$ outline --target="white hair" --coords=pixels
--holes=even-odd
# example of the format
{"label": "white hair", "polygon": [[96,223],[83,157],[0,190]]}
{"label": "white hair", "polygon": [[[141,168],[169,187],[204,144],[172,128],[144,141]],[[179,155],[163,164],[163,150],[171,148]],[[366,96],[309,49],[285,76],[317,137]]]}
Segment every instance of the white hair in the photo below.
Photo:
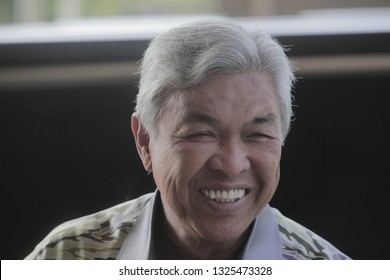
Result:
{"label": "white hair", "polygon": [[292,97],[291,90],[295,79],[292,67],[282,46],[267,33],[257,30],[247,30],[228,20],[204,20],[182,25],[159,35],[153,40],[144,54],[141,64],[139,90],[136,101],[135,112],[148,132],[153,133],[157,130],[157,123],[169,97],[172,93],[196,87],[215,75],[257,71],[267,73],[273,80],[279,100],[281,116],[283,139],[288,135],[292,114]]}

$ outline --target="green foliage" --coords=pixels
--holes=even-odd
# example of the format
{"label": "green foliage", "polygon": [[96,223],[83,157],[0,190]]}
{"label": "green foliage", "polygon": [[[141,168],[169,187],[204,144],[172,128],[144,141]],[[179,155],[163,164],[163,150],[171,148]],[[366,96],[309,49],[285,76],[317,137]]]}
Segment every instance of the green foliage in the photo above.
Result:
{"label": "green foliage", "polygon": [[[151,14],[208,14],[218,12],[218,7],[222,0],[79,0],[81,9],[76,16],[87,17],[106,17]],[[57,19],[57,12],[58,6],[61,1],[69,1],[67,0],[35,0],[38,6],[36,10],[31,13],[37,13],[35,18],[39,21],[52,21]],[[23,1],[17,0],[0,0],[0,24],[4,24],[25,20],[22,18],[15,18],[15,14],[21,14],[15,9],[23,9]]]}
{"label": "green foliage", "polygon": [[84,0],[83,3],[84,12],[85,16],[113,16],[147,14],[174,14],[185,13],[189,14],[200,13],[211,13],[214,11],[214,7],[217,0],[185,0],[187,1],[179,0]]}

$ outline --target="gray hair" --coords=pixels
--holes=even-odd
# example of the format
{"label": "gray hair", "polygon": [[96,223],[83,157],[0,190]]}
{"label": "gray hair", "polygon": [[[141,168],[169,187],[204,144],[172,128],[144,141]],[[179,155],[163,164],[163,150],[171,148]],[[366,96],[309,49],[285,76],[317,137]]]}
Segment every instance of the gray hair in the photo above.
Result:
{"label": "gray hair", "polygon": [[247,30],[232,22],[223,20],[203,20],[179,26],[157,36],[151,43],[145,53],[141,63],[140,74],[139,92],[137,96],[135,112],[148,132],[152,133],[156,132],[158,120],[165,108],[166,102],[171,94],[177,91],[193,88],[210,78],[219,74],[229,74],[252,71],[261,71],[269,74],[273,81],[279,98],[282,124],[283,139],[288,135],[292,114],[292,99],[291,90],[295,79],[292,67],[282,46],[267,33],[257,30]]}

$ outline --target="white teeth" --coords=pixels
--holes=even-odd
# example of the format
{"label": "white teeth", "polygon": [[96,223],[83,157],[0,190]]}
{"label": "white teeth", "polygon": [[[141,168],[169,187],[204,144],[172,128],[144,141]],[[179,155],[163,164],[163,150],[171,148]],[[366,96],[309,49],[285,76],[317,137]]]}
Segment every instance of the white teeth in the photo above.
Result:
{"label": "white teeth", "polygon": [[226,191],[226,190],[221,191],[219,190],[208,190],[202,189],[201,192],[203,194],[207,197],[218,202],[225,203],[234,202],[242,198],[245,194],[245,190],[243,189],[238,189]]}

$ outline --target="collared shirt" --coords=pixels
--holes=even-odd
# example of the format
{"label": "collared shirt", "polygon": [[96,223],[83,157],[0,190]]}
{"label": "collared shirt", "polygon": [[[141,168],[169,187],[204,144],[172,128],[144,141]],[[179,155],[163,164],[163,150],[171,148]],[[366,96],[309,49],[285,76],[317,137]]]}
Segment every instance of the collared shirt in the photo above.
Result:
{"label": "collared shirt", "polygon": [[[255,259],[259,260],[268,259],[282,259],[282,254],[280,244],[278,225],[269,205],[267,205],[254,221],[250,236],[245,246],[240,255],[240,259]],[[159,193],[157,193],[148,203],[134,226],[133,234],[129,235],[125,241],[116,259],[136,259],[140,260],[155,259],[155,255],[152,237],[152,230],[155,223],[156,211],[158,211],[160,204],[158,200],[160,199]]]}
{"label": "collared shirt", "polygon": [[[155,214],[158,209],[159,198],[158,191],[115,206],[97,213],[73,220],[60,225],[38,244],[32,253],[28,255],[25,259],[153,259],[155,255],[153,245],[153,227]],[[278,210],[267,205],[261,212],[254,221],[250,235],[240,255],[240,259],[350,259],[327,241],[301,225],[282,215]]]}

